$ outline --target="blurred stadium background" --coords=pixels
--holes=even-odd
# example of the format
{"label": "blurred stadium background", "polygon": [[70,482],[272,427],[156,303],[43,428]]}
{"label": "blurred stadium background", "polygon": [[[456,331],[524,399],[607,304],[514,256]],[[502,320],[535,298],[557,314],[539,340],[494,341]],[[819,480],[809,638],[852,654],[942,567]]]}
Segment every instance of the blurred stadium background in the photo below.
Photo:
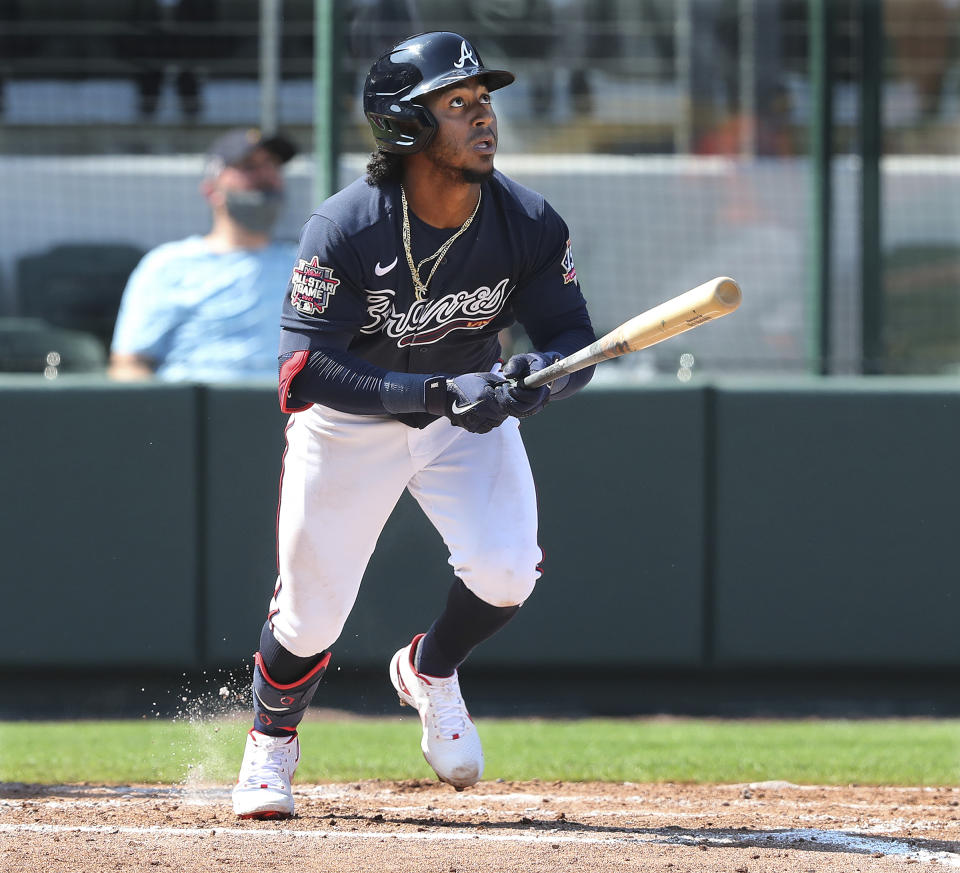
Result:
{"label": "blurred stadium background", "polygon": [[[571,226],[577,265],[597,326],[602,330],[713,275],[730,274],[742,282],[746,303],[737,317],[611,367],[621,377],[674,372],[682,379],[718,372],[958,373],[960,347],[960,2],[948,0],[389,0],[0,0],[0,370],[36,369],[23,363],[42,321],[108,342],[122,283],[142,250],[207,228],[206,204],[195,194],[204,146],[230,125],[258,125],[290,132],[304,151],[290,168],[290,201],[281,235],[294,237],[317,199],[360,173],[372,143],[357,98],[370,59],[397,39],[424,29],[455,29],[473,37],[488,62],[516,71],[518,84],[496,95],[502,138],[499,167],[547,195]],[[97,343],[63,336],[49,373],[104,366]]]}

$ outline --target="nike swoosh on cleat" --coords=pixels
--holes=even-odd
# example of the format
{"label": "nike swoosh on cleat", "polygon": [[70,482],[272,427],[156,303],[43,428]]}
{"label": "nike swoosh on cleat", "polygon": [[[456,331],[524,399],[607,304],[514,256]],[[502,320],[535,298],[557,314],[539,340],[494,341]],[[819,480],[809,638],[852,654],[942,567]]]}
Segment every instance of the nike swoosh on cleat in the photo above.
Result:
{"label": "nike swoosh on cleat", "polygon": [[451,409],[452,413],[458,415],[466,413],[484,401],[481,399],[464,406],[459,405],[456,401],[452,404]]}
{"label": "nike swoosh on cleat", "polygon": [[390,272],[396,265],[398,261],[398,255],[391,264],[385,267],[381,267],[379,260],[374,269],[375,274],[378,276],[383,276]]}
{"label": "nike swoosh on cleat", "polygon": [[399,686],[401,690],[405,693],[409,695],[409,691],[407,687],[402,678],[402,675],[399,669],[399,662],[396,668],[396,674]]}

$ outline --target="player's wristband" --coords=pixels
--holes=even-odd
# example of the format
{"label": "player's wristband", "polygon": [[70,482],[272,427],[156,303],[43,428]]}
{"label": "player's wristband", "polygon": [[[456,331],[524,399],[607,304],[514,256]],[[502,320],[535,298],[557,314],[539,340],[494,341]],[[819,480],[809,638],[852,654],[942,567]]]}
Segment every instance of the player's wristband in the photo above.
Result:
{"label": "player's wristband", "polygon": [[384,375],[380,390],[380,399],[386,411],[392,414],[422,412],[440,415],[445,414],[447,393],[445,376],[403,373],[391,371]]}

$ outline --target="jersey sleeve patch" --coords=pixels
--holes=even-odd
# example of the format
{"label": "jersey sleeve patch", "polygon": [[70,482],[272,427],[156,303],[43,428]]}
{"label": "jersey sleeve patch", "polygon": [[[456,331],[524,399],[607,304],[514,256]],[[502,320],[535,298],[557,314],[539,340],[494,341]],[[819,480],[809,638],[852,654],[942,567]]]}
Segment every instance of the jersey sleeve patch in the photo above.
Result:
{"label": "jersey sleeve patch", "polygon": [[564,284],[568,284],[572,282],[578,285],[577,275],[572,254],[571,240],[567,238],[564,255],[561,262],[561,266],[563,271],[563,278]]}
{"label": "jersey sleeve patch", "polygon": [[334,277],[334,271],[332,267],[321,265],[316,255],[310,261],[300,258],[292,273],[290,298],[293,306],[300,314],[309,317],[318,317],[325,311],[341,280]]}

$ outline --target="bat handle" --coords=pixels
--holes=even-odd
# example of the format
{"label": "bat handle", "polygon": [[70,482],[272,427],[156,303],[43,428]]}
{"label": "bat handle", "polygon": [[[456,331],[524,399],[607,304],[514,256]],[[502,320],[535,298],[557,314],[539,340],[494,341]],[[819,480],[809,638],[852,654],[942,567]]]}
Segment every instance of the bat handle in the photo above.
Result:
{"label": "bat handle", "polygon": [[512,387],[529,390],[534,390],[551,384],[558,379],[567,374],[560,372],[553,375],[549,375],[545,378],[540,377],[541,370],[536,373],[517,379],[507,379]]}

